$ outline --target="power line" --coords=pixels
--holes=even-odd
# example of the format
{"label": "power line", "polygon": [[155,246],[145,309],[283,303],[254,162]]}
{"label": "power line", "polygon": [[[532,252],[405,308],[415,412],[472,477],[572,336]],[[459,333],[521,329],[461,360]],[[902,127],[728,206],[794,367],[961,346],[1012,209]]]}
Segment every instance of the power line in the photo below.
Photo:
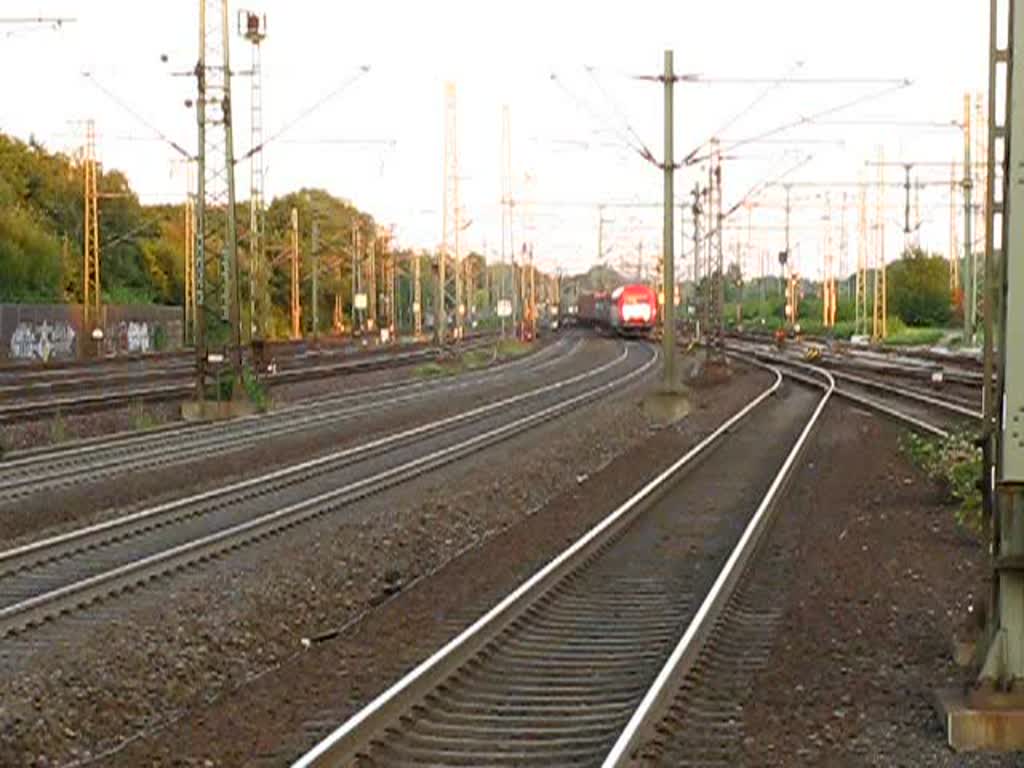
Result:
{"label": "power line", "polygon": [[719,136],[752,111],[759,104],[781,85],[790,76],[793,71],[802,67],[804,63],[798,61],[785,75],[772,82],[751,102],[724,122],[711,136],[686,155],[683,161],[684,165],[689,164],[693,157],[715,137]]}
{"label": "power line", "polygon": [[[704,84],[764,84],[781,83],[796,85],[884,85],[904,87],[910,85],[911,81],[905,78],[868,78],[846,77],[788,77],[781,78],[739,77],[709,77],[697,74],[677,76],[676,80],[682,82]],[[638,79],[644,79],[641,75]]]}
{"label": "power line", "polygon": [[273,134],[258,145],[253,147],[236,160],[236,164],[245,161],[277,139],[286,132],[354,84],[370,70],[369,65],[361,65],[358,71],[341,83],[338,87],[331,91],[283,125]]}
{"label": "power line", "polygon": [[24,25],[37,24],[52,25],[59,27],[67,23],[75,23],[78,19],[71,17],[0,17],[0,24],[11,25]]}
{"label": "power line", "polygon": [[350,138],[312,138],[308,139],[285,139],[281,141],[282,144],[305,145],[385,145],[391,147],[397,146],[397,140],[393,139],[372,139]]}
{"label": "power line", "polygon": [[648,159],[653,159],[653,154],[638,133],[633,127],[619,104],[610,94],[597,77],[595,67],[587,67],[586,70],[602,94],[619,116],[627,130],[635,139],[639,144],[642,149],[641,154]]}
{"label": "power line", "polygon": [[154,133],[156,137],[167,144],[187,159],[194,159],[193,155],[165,134],[154,124],[126,103],[110,90],[103,85],[90,71],[81,73],[99,90],[125,111]]}
{"label": "power line", "polygon": [[912,83],[908,80],[902,80],[899,84],[865,94],[856,98],[811,114],[807,116],[802,116],[796,120],[780,125],[749,138],[732,143],[727,149],[730,151],[744,145],[756,142],[805,125],[815,124],[819,119],[883,97],[907,87]]}
{"label": "power line", "polygon": [[625,147],[637,153],[644,159],[657,165],[656,161],[648,149],[644,146],[639,146],[633,143],[628,136],[614,126],[609,126],[607,119],[596,113],[592,106],[585,103],[565,85],[556,73],[552,73],[549,78],[579,107],[590,113],[592,118],[600,123],[604,123]]}

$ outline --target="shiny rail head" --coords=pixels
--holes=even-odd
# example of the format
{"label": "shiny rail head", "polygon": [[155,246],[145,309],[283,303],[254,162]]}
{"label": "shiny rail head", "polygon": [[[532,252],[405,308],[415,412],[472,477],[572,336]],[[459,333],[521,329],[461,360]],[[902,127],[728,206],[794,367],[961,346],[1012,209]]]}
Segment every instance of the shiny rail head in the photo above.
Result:
{"label": "shiny rail head", "polygon": [[782,381],[782,372],[772,368],[775,375],[773,383],[701,441],[513,591],[482,617],[386,690],[319,743],[293,763],[293,768],[319,768],[336,765],[360,745],[365,743],[391,720],[396,710],[401,710],[438,682],[433,676],[443,678],[449,665],[456,666],[464,660],[455,658],[458,653],[490,631],[492,626],[546,592],[551,583],[557,581],[576,568],[579,559],[608,534],[625,518],[640,507],[642,503],[671,481],[682,470],[779,389]]}
{"label": "shiny rail head", "polygon": [[696,660],[723,609],[734,592],[742,574],[772,522],[772,513],[810,437],[835,390],[835,380],[828,371],[817,370],[825,381],[821,385],[824,393],[787,456],[739,540],[680,640],[603,762],[601,768],[622,768],[630,762],[632,753],[639,745],[641,737],[660,715],[677,691],[682,676]]}

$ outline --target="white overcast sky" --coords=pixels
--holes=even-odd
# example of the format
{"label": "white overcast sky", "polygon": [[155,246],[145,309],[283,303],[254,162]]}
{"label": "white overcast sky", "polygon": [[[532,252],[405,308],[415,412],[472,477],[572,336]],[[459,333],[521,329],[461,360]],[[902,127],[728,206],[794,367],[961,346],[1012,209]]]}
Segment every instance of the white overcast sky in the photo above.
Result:
{"label": "white overcast sky", "polygon": [[[662,152],[662,95],[659,84],[632,79],[633,74],[658,74],[666,47],[675,49],[676,71],[716,78],[910,78],[913,86],[830,116],[829,121],[948,121],[960,118],[962,93],[987,89],[987,3],[958,0],[741,0],[652,2],[385,0],[358,3],[304,0],[231,0],[231,25],[239,7],[267,13],[269,34],[264,46],[264,123],[268,136],[368,64],[371,71],[266,148],[268,194],[314,185],[351,200],[386,224],[393,224],[402,245],[432,248],[441,238],[443,83],[454,80],[458,90],[458,150],[469,247],[499,251],[501,105],[510,106],[515,197],[527,201],[528,233],[540,264],[578,271],[596,260],[598,212],[586,203],[616,201],[661,202],[660,172],[624,145],[633,130],[659,158]],[[196,59],[198,0],[2,0],[0,17],[69,15],[78,21],[59,30],[0,26],[0,130],[25,138],[33,133],[50,148],[74,149],[80,120],[96,119],[102,163],[125,170],[144,201],[182,200],[186,185],[172,150],[152,138],[154,133],[81,75],[88,70],[105,88],[191,151],[195,145],[195,119],[183,101],[194,93],[194,79],[171,76],[171,71],[191,69]],[[870,124],[812,125],[775,136],[805,142],[752,144],[735,150],[723,169],[726,206],[808,154],[814,157],[788,181],[855,181],[882,144],[887,161],[951,161],[963,153],[958,130]],[[779,85],[721,136],[738,140],[881,90],[881,84]],[[686,153],[767,90],[768,85],[713,82],[677,87],[676,155]],[[612,263],[661,250],[661,214],[654,208],[607,209],[605,230]],[[804,273],[816,274],[823,240],[821,189],[801,189],[792,233]],[[935,187],[922,195],[923,243],[943,252],[949,245],[948,191]],[[765,207],[753,213],[753,252],[780,249],[779,212]],[[235,79],[236,153],[249,148],[248,80]],[[902,243],[902,192],[890,190],[890,257]],[[249,46],[232,31],[233,69],[249,68]],[[699,167],[677,175],[677,200],[691,189]],[[849,191],[847,220],[852,244],[857,228],[856,193]],[[948,179],[949,169],[920,168],[921,178]],[[238,174],[239,198],[248,197],[248,168]],[[832,190],[838,238],[842,190]],[[727,243],[747,243],[746,229],[728,232]],[[318,143],[338,139],[372,139],[373,144]],[[779,191],[762,194],[767,204],[783,199]],[[746,213],[734,216],[735,226],[746,225]]]}

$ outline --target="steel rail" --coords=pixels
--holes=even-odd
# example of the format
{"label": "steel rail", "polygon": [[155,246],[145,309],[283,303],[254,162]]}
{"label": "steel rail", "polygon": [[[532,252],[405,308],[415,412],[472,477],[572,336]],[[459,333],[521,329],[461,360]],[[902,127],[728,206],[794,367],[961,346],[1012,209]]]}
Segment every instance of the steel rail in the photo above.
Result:
{"label": "steel rail", "polygon": [[828,371],[820,371],[827,381],[824,394],[787,457],[727,561],[685,632],[603,762],[603,768],[619,768],[626,765],[646,728],[658,717],[673,697],[707,641],[717,619],[735,590],[742,574],[771,523],[776,505],[792,475],[794,466],[804,451],[812,433],[816,426],[835,389],[835,380]]}
{"label": "steel rail", "polygon": [[[93,455],[96,451],[147,444],[157,437],[163,439],[190,432],[248,431],[250,422],[293,416],[370,395],[385,394],[398,390],[438,387],[456,387],[465,382],[498,375],[497,366],[460,375],[457,380],[441,379],[391,382],[349,390],[339,395],[332,395],[289,404],[266,413],[239,417],[228,422],[179,422],[136,432],[124,432],[77,440],[59,445],[17,451],[6,454],[0,464],[0,470],[18,468],[25,465],[63,460],[82,455]],[[563,339],[557,343],[500,365],[500,372],[522,365],[531,365],[544,358],[567,340]],[[536,365],[538,369],[573,355],[578,349],[580,338],[573,338],[573,345],[565,355]]]}
{"label": "steel rail", "polygon": [[[194,391],[194,385],[182,378],[182,383],[144,386],[108,392],[92,393],[0,405],[0,424],[29,420],[59,413],[74,413],[98,410],[113,404],[122,404],[137,401],[162,401],[186,396]],[[376,350],[365,356],[355,355],[339,362],[304,365],[283,369],[264,378],[265,385],[273,387],[310,379],[324,378],[347,372],[362,372],[406,365],[433,357],[439,351],[434,347],[419,347],[414,349],[394,352],[381,352]],[[488,339],[481,340],[473,338],[466,343],[465,350],[491,343]],[[169,378],[166,371],[155,370],[145,375],[154,378]],[[102,384],[102,377],[96,382]]]}
{"label": "steel rail", "polygon": [[[878,400],[868,398],[843,388],[837,387],[834,391],[834,395],[863,406],[869,409],[885,414],[918,430],[945,439],[951,435],[948,431],[936,425],[887,405]],[[809,374],[802,374],[790,371],[786,374],[793,378],[809,384],[815,384],[816,380]],[[791,365],[808,369],[814,373],[818,372],[814,367],[792,362],[780,363],[780,365]]]}
{"label": "steel rail", "polygon": [[[364,478],[233,526],[27,599],[0,609],[0,638],[62,613],[193,563],[207,559],[320,516],[346,504],[410,479],[521,432],[536,424],[547,421],[613,389],[621,387],[650,371],[660,357],[656,351],[644,365],[625,375],[473,437]],[[0,557],[9,563],[13,558],[43,553],[49,548],[68,545],[76,535],[85,536],[115,528],[124,518],[4,553]],[[565,380],[486,407],[492,410],[534,395],[540,391],[551,391],[568,385],[569,380]],[[573,378],[579,381],[597,374],[596,370]],[[625,358],[625,354],[618,360],[600,367],[606,369]],[[424,428],[418,428],[404,434],[419,434]],[[145,511],[127,518],[138,519]],[[441,422],[453,423],[455,417]]]}
{"label": "steel rail", "polygon": [[878,381],[865,377],[843,372],[831,372],[838,379],[853,382],[863,386],[883,391],[940,408],[979,420],[982,419],[982,414],[978,411],[955,402],[923,394],[910,389]]}
{"label": "steel rail", "polygon": [[[405,382],[359,389],[336,397],[319,399],[267,414],[249,416],[216,425],[181,425],[177,428],[118,438],[105,442],[95,442],[66,451],[51,452],[0,463],[0,470],[10,470],[0,476],[0,501],[13,499],[44,490],[115,475],[139,468],[172,464],[179,460],[182,449],[187,448],[189,461],[205,455],[240,449],[249,444],[346,420],[384,408],[389,409],[423,398],[461,389],[507,374],[509,366],[527,365],[527,370],[537,371],[566,359],[578,349],[574,344],[568,355],[548,358],[531,356],[514,361],[498,368],[486,369],[452,380]],[[536,354],[545,355],[556,347],[549,347]]]}
{"label": "steel rail", "polygon": [[[837,386],[834,392],[835,396],[845,399],[895,419],[915,429],[944,439],[950,437],[950,432],[942,427],[877,400]],[[945,410],[980,420],[982,414],[955,403],[872,380],[831,371],[832,375],[838,379],[845,378],[849,381]],[[752,349],[743,353],[731,353],[741,357],[751,354],[755,359],[786,367],[801,369],[816,374],[822,373],[826,370],[822,367],[788,359]],[[800,380],[802,376],[789,372],[793,378]],[[811,381],[805,377],[804,381]]]}
{"label": "steel rail", "polygon": [[35,564],[96,546],[95,542],[124,537],[141,523],[157,520],[162,524],[174,522],[176,518],[167,519],[169,514],[179,510],[186,516],[192,516],[196,504],[219,500],[241,492],[281,486],[315,472],[321,473],[338,468],[354,457],[366,457],[410,440],[417,439],[461,423],[470,422],[501,409],[597,376],[626,360],[629,348],[625,348],[616,359],[588,371],[562,380],[415,427],[395,432],[380,438],[207,491],[166,502],[150,508],[0,552],[0,575],[31,567]]}
{"label": "steel rail", "polygon": [[689,466],[779,389],[783,376],[777,369],[775,382],[634,494],[626,501],[467,628],[377,697],[293,764],[293,768],[318,768],[345,764],[422,696],[435,688],[470,659],[504,628],[509,625],[610,541],[641,513],[644,505],[670,484],[683,469]]}

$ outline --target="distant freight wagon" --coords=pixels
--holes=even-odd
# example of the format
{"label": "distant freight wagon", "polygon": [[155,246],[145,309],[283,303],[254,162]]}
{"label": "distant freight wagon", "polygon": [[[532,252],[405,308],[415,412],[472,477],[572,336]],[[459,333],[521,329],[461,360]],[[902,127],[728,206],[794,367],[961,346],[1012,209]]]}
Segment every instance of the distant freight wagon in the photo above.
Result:
{"label": "distant freight wagon", "polygon": [[657,321],[657,297],[653,289],[645,285],[630,284],[617,288],[610,293],[601,292],[580,294],[577,301],[576,322],[580,325],[609,330],[623,336],[647,336],[654,328]]}

